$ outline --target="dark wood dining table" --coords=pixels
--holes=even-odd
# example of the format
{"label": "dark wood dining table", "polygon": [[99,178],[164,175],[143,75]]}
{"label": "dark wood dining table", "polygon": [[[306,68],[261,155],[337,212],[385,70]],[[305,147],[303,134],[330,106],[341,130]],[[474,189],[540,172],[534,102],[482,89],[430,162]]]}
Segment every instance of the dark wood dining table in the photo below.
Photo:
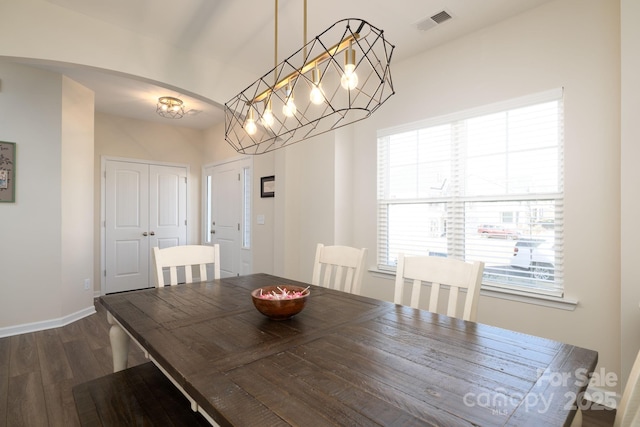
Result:
{"label": "dark wood dining table", "polygon": [[269,285],[309,285],[264,273],[205,282],[107,295],[100,298],[110,317],[115,370],[125,368],[128,337],[136,341],[154,362],[192,402],[192,408],[201,412],[213,424],[243,426],[371,426],[468,425],[491,426],[568,426],[574,414],[574,406],[588,385],[587,377],[596,368],[597,352],[580,347],[479,323],[471,322],[353,294],[312,286],[305,309],[291,319],[280,321],[269,320],[255,309],[250,296],[250,290]]}

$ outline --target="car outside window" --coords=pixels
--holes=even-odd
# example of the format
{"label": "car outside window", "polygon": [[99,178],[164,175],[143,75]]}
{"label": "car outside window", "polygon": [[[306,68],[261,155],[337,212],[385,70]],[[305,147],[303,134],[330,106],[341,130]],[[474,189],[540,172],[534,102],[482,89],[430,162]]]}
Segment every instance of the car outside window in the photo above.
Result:
{"label": "car outside window", "polygon": [[522,233],[513,226],[501,225],[486,225],[482,225],[478,228],[478,232],[481,236],[489,238],[496,237],[515,239],[519,238]]}

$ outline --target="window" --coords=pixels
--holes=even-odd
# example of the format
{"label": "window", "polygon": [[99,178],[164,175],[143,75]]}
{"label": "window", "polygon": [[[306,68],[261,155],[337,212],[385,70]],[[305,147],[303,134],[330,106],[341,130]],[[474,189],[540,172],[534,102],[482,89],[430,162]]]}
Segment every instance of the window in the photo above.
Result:
{"label": "window", "polygon": [[558,296],[562,296],[563,264],[563,113],[562,90],[556,90],[397,128],[378,132],[378,268],[394,270],[398,254],[448,256],[471,261],[480,260],[485,262],[483,285]]}

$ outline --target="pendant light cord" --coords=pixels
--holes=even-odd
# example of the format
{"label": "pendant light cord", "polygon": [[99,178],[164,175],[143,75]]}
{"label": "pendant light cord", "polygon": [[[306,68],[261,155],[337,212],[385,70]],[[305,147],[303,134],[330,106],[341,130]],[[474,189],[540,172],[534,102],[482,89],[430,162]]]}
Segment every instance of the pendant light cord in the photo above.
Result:
{"label": "pendant light cord", "polygon": [[[275,9],[274,16],[275,14],[274,37],[274,83],[277,83],[278,79],[277,73],[278,57],[278,13],[279,9],[278,4],[278,0],[275,0]],[[307,0],[304,0],[303,7],[303,44],[304,48],[303,55],[304,55],[303,62],[306,62],[307,56]]]}
{"label": "pendant light cord", "polygon": [[275,14],[274,37],[274,84],[276,84],[278,79],[277,71],[278,59],[278,0],[275,0]]}

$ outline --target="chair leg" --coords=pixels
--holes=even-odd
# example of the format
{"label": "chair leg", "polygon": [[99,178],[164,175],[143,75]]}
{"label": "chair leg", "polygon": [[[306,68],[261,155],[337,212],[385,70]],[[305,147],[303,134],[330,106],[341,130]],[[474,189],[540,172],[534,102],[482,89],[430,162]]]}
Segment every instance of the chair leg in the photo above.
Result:
{"label": "chair leg", "polygon": [[107,318],[108,322],[111,326],[109,333],[110,340],[112,351],[113,362],[114,368],[113,372],[117,372],[127,368],[129,348],[129,335],[123,330],[110,313],[107,313]]}

